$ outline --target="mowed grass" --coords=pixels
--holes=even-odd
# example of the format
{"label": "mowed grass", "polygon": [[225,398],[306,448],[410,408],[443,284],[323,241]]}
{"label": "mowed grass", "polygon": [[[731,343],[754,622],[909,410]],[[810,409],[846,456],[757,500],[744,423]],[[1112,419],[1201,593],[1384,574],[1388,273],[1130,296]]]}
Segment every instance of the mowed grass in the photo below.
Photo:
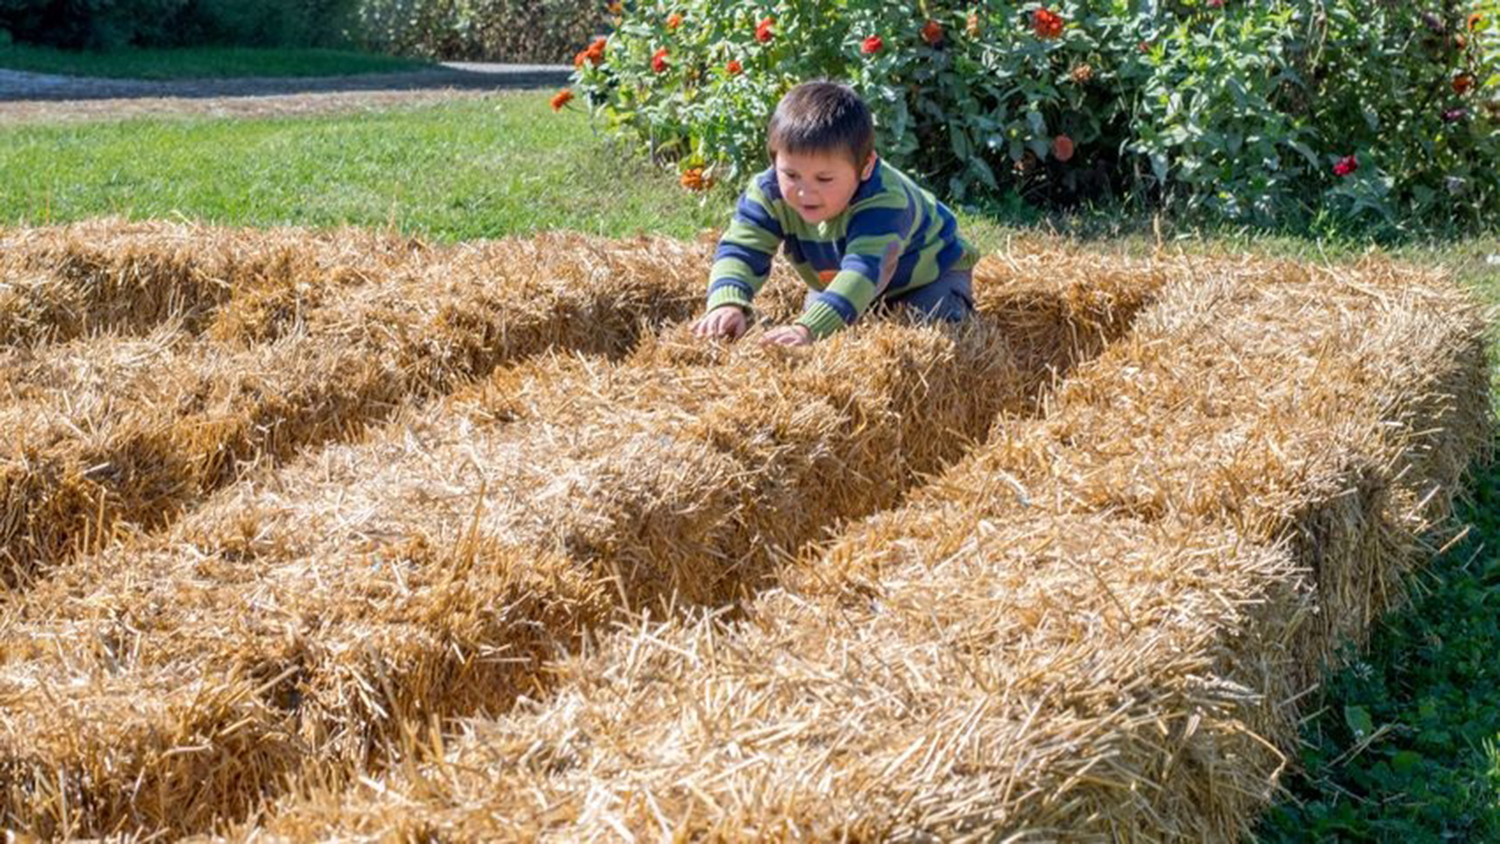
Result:
{"label": "mowed grass", "polygon": [[517,93],[427,107],[379,112],[238,121],[218,119],[169,119],[0,129],[0,220],[38,224],[114,214],[135,218],[185,217],[228,224],[389,227],[448,241],[558,228],[619,236],[648,230],[685,238],[721,220],[728,200],[702,202],[683,191],[669,175],[648,168],[595,140],[587,119],[578,111],[551,112],[545,95]]}
{"label": "mowed grass", "polygon": [[407,71],[431,67],[430,63],[417,60],[344,50],[301,48],[200,47],[165,49],[126,48],[104,51],[75,51],[19,44],[0,45],[0,68],[56,75],[151,80],[260,77],[312,77]]}
{"label": "mowed grass", "polygon": [[[397,230],[448,241],[564,228],[615,236],[657,232],[687,239],[726,222],[734,204],[733,185],[700,196],[681,190],[673,176],[602,140],[579,111],[550,112],[547,93],[530,92],[378,113],[245,121],[174,119],[0,129],[0,223],[58,223],[111,213],[140,218],[179,216],[234,225],[356,225]],[[1267,814],[1255,837],[1269,841],[1321,839],[1436,841],[1500,839],[1500,630],[1500,467],[1477,467],[1459,515],[1473,530],[1414,580],[1414,602],[1379,625],[1366,652],[1352,655],[1350,667],[1329,676],[1304,729],[1303,772],[1287,778],[1288,796]],[[1356,236],[1321,238],[1154,224],[1149,218],[1095,212],[1087,218],[1025,219],[970,212],[960,214],[963,230],[982,251],[1003,249],[1008,239],[1039,230],[1077,232],[1105,250],[1245,251],[1317,262],[1350,259],[1373,247]],[[1385,250],[1413,262],[1446,265],[1486,303],[1500,307],[1500,245],[1500,231],[1399,244]]]}

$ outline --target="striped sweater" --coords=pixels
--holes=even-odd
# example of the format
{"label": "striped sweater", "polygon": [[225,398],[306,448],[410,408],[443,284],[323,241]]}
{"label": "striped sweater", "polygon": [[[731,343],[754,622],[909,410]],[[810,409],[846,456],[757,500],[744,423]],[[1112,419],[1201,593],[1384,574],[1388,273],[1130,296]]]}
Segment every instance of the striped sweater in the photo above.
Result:
{"label": "striped sweater", "polygon": [[881,160],[869,179],[860,184],[846,210],[836,217],[819,224],[807,223],[781,196],[774,167],[758,175],[741,195],[731,224],[719,242],[710,277],[708,309],[730,304],[748,308],[768,277],[774,252],[780,246],[796,271],[817,294],[798,321],[820,339],[855,322],[876,301],[881,258],[890,242],[900,243],[899,263],[884,295],[905,293],[934,281],[951,268],[972,266],[977,255],[957,233],[956,219],[950,210],[899,170]]}

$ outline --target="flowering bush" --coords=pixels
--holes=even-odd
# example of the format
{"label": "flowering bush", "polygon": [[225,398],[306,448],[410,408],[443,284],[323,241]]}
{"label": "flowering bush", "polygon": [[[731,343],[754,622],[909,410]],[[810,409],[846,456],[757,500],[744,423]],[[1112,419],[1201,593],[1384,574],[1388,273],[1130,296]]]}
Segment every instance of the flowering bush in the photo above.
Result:
{"label": "flowering bush", "polygon": [[635,140],[699,185],[743,176],[765,166],[764,127],[779,96],[799,81],[823,77],[849,81],[873,107],[881,153],[959,203],[1017,195],[1035,203],[1069,202],[1122,194],[1238,220],[1269,222],[1318,211],[1396,221],[1406,211],[1470,218],[1500,210],[1494,31],[1498,1],[1320,0],[1081,0],[890,3],[873,0],[684,0],[614,4],[614,30],[592,59],[580,54],[574,85],[581,99],[612,133]]}

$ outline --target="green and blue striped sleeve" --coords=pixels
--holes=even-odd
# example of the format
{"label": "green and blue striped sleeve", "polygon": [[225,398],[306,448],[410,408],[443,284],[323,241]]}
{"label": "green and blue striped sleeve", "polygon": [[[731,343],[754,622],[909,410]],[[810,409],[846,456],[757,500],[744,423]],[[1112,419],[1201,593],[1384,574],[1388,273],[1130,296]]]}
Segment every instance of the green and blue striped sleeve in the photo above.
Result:
{"label": "green and blue striped sleeve", "polygon": [[847,231],[847,247],[838,272],[797,321],[810,330],[814,337],[820,339],[848,326],[867,310],[880,294],[879,282],[882,259],[889,245],[897,244],[897,255],[905,252],[920,211],[914,197],[898,184],[890,184],[885,190],[859,203],[852,209]]}
{"label": "green and blue striped sleeve", "polygon": [[767,184],[763,175],[749,185],[739,201],[731,224],[719,242],[710,274],[707,307],[710,311],[720,306],[732,304],[749,310],[753,299],[768,278],[773,257],[784,238],[784,231],[773,210],[773,199],[769,195],[775,187]]}

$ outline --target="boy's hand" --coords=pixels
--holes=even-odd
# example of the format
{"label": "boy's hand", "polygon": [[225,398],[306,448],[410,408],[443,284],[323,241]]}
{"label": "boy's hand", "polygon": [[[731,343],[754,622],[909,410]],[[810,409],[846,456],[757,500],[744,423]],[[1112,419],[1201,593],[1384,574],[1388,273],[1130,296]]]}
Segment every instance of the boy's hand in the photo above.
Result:
{"label": "boy's hand", "polygon": [[805,326],[797,324],[774,328],[767,331],[761,339],[762,345],[777,345],[791,347],[809,345],[814,341],[810,330]]}
{"label": "boy's hand", "polygon": [[693,329],[694,335],[701,338],[713,339],[726,338],[732,341],[740,338],[747,331],[747,321],[745,311],[737,305],[721,305],[708,313],[694,324]]}

